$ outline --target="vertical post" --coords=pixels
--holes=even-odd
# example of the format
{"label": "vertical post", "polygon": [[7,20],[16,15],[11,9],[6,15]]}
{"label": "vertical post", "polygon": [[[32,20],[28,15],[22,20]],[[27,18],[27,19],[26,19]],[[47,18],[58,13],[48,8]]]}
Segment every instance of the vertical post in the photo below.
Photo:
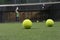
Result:
{"label": "vertical post", "polygon": [[2,20],[3,12],[0,12],[0,21],[2,24]]}

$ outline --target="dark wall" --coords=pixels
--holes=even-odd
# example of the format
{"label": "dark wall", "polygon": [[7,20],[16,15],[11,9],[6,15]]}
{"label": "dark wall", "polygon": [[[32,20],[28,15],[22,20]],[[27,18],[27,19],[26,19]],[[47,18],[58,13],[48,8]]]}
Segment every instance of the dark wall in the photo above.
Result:
{"label": "dark wall", "polygon": [[52,4],[49,8],[48,6],[47,13],[49,16],[49,18],[51,18],[57,21],[58,20],[60,20],[60,4]]}

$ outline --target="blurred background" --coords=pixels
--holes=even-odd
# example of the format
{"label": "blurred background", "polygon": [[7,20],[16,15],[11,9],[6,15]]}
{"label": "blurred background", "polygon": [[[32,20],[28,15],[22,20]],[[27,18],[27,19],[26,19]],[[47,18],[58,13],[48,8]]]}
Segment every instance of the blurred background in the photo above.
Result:
{"label": "blurred background", "polygon": [[[52,19],[56,21],[60,21],[60,3],[55,3],[57,4],[50,4],[42,5],[44,4],[36,5],[31,5],[17,6],[0,6],[0,22],[21,22],[25,19],[28,18],[32,20],[34,22],[38,21],[36,20],[43,21],[44,21],[49,18],[50,19]],[[2,5],[9,4],[7,5],[14,4],[23,4],[36,3],[42,3],[46,2],[44,3],[51,2],[59,2],[60,0],[0,0],[0,5]],[[19,12],[18,16],[19,15],[17,20],[16,15],[16,11],[15,13],[16,7],[18,7],[18,14]]]}

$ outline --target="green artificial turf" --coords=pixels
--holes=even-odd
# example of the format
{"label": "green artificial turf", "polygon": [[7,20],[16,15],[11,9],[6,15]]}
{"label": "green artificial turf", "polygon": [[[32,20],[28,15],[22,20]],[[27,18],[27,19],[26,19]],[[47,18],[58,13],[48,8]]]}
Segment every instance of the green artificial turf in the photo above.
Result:
{"label": "green artificial turf", "polygon": [[52,27],[47,27],[44,22],[40,22],[38,23],[33,23],[33,25],[31,29],[24,29],[24,27],[20,24],[22,23],[0,23],[0,40],[60,40],[60,22],[55,22],[55,25]]}

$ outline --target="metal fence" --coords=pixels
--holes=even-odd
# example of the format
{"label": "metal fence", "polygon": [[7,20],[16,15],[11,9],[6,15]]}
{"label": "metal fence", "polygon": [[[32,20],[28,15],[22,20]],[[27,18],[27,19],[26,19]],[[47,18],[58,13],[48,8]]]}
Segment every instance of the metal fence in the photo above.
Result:
{"label": "metal fence", "polygon": [[[9,5],[0,5],[0,22],[17,22],[16,19],[16,14],[15,10],[18,5],[19,9],[18,12],[19,10],[19,16],[18,21],[21,22],[25,19],[28,18],[32,20],[33,21],[38,21],[36,20],[43,21],[49,18],[53,19],[57,21],[60,21],[60,3],[57,3],[53,4],[55,3],[51,4],[53,3],[49,4],[45,3],[45,5],[43,5],[43,3],[38,4],[40,5],[35,4],[37,5],[32,5],[28,4],[30,5],[26,4],[28,5],[22,4],[24,5],[18,4],[20,5],[15,4],[11,5],[13,4]],[[14,7],[14,5],[15,5],[15,6]]]}
{"label": "metal fence", "polygon": [[59,3],[60,0],[0,0],[0,4],[17,4],[28,3],[38,3],[49,2],[57,2],[58,1]]}

